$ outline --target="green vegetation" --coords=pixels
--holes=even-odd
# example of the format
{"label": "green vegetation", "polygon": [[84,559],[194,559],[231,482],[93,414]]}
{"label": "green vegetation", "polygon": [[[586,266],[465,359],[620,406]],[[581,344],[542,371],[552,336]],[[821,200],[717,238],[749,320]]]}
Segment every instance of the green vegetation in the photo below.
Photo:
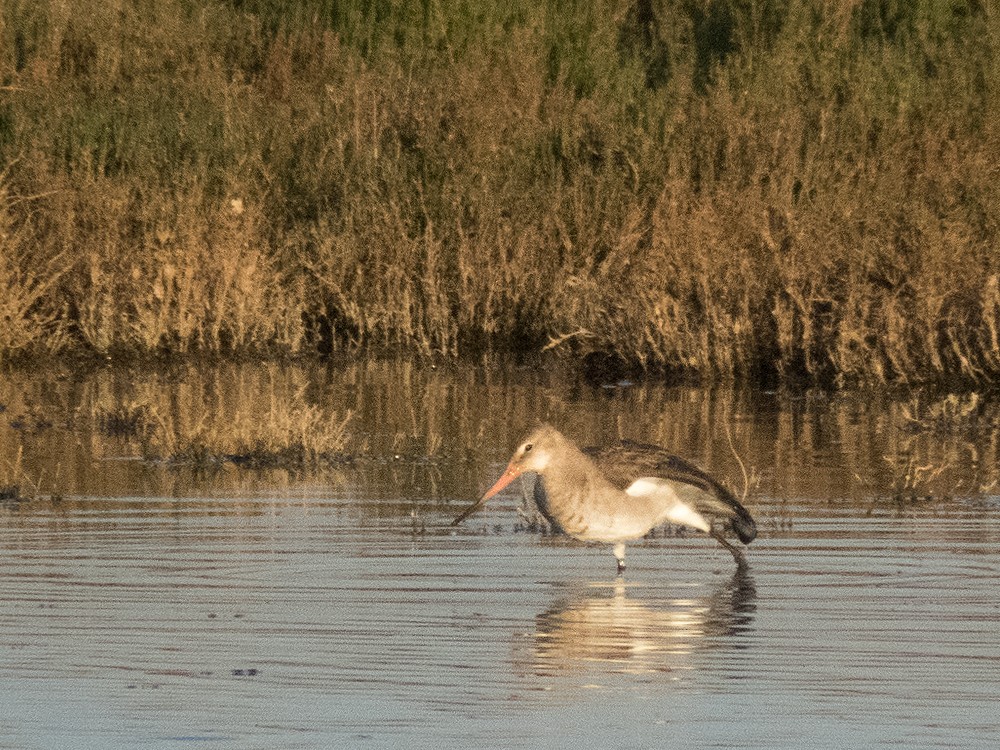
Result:
{"label": "green vegetation", "polygon": [[363,344],[451,354],[551,346],[579,357],[595,351],[627,363],[723,378],[779,377],[825,383],[946,381],[991,382],[1000,377],[1000,15],[979,0],[635,0],[400,3],[389,0],[79,0],[5,0],[0,14],[0,351],[9,356],[84,349],[100,353],[307,353]]}

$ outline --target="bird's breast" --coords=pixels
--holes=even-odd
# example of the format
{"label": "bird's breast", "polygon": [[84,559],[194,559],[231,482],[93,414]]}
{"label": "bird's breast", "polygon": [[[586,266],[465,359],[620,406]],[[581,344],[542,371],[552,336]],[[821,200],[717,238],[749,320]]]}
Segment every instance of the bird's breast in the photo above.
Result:
{"label": "bird's breast", "polygon": [[542,479],[543,493],[536,493],[536,500],[540,511],[552,522],[568,534],[581,540],[611,542],[624,541],[641,538],[655,525],[656,518],[623,492],[606,483],[595,485],[587,482],[579,486],[563,486],[560,482]]}

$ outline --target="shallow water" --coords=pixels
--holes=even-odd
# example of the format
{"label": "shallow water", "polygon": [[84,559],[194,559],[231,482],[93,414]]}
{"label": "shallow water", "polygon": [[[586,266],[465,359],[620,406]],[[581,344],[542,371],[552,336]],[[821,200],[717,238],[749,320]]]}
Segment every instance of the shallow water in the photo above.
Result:
{"label": "shallow water", "polygon": [[[744,395],[640,386],[598,389],[532,371],[431,371],[403,362],[317,371],[249,368],[159,376],[105,371],[82,379],[9,376],[0,445],[21,452],[21,476],[37,476],[41,497],[0,506],[0,748],[20,748],[599,747],[994,747],[1000,734],[1000,500],[988,490],[945,494],[928,485],[931,500],[898,496],[901,446],[918,467],[955,458],[936,479],[972,488],[988,483],[994,423],[985,410],[977,423],[918,429],[898,417],[900,404],[856,397]],[[549,418],[576,434],[654,440],[695,459],[738,487],[742,476],[717,425],[726,417],[738,452],[762,478],[749,503],[762,528],[742,567],[699,535],[659,536],[629,547],[629,571],[618,579],[609,550],[519,530],[516,491],[454,530],[448,522],[498,475],[519,431],[535,417]],[[136,460],[134,445],[96,430],[92,416],[123,399],[173,399],[175,420],[193,420],[190,403],[217,419],[213,398],[255,405],[264,393],[356,410],[353,432],[365,435],[355,464],[310,472],[191,469]],[[53,424],[33,431],[11,425],[30,412]]]}

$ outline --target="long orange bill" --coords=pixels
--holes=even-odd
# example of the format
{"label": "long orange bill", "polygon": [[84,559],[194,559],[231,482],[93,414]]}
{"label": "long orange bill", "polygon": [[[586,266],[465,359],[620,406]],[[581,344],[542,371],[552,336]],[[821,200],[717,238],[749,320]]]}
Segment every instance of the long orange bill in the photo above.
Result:
{"label": "long orange bill", "polygon": [[523,472],[521,470],[512,466],[508,466],[506,470],[491,488],[475,503],[467,509],[450,524],[453,526],[457,525],[485,505],[488,500],[497,494],[506,487],[518,476]]}

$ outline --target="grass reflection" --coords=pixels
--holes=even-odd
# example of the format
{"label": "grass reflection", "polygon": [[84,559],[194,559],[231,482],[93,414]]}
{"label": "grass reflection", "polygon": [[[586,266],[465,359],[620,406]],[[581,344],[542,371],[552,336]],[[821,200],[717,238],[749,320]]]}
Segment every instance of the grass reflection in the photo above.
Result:
{"label": "grass reflection", "polygon": [[995,426],[1000,422],[997,402],[989,398],[923,394],[894,400],[885,394],[809,391],[795,394],[641,384],[614,388],[593,387],[560,369],[478,363],[437,366],[427,360],[353,359],[334,364],[226,363],[143,369],[108,368],[81,374],[62,364],[47,370],[9,370],[0,375],[0,488],[15,496],[214,494],[251,491],[273,492],[295,483],[337,487],[360,499],[426,501],[426,514],[449,511],[479,495],[525,429],[544,419],[584,443],[599,444],[628,439],[657,443],[692,460],[739,490],[742,485],[741,461],[758,482],[747,503],[767,505],[761,526],[772,531],[786,529],[793,519],[782,514],[783,499],[832,501],[904,512],[917,501],[988,495],[996,485],[1000,453]]}

